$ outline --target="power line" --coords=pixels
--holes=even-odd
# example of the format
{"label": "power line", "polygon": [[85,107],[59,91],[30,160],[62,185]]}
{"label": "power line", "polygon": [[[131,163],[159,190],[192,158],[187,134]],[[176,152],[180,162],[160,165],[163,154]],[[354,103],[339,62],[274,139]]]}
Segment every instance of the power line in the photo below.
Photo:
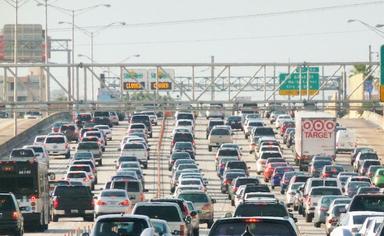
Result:
{"label": "power line", "polygon": [[[321,7],[298,9],[281,11],[260,13],[251,14],[245,15],[223,16],[202,18],[197,18],[176,20],[153,22],[131,23],[127,23],[124,27],[141,27],[160,26],[167,25],[184,24],[199,23],[216,22],[234,20],[240,20],[252,18],[265,17],[272,17],[286,15],[295,14],[299,14],[311,12],[320,12],[325,11],[360,7],[384,4],[384,1],[375,1],[360,3],[356,3],[336,5]],[[70,28],[55,28],[50,31],[66,31],[71,30]],[[95,28],[100,26],[88,26],[87,28]]]}
{"label": "power line", "polygon": [[[350,34],[363,32],[367,32],[367,30],[351,30],[349,31],[340,31],[318,32],[303,33],[289,34],[270,35],[258,36],[254,36],[234,37],[222,38],[200,39],[176,40],[151,41],[145,41],[119,42],[99,43],[94,45],[103,46],[113,46],[134,45],[140,45],[163,44],[186,43],[202,43],[207,42],[230,41],[243,40],[266,39],[282,38],[297,37],[307,37],[327,35],[335,35]],[[78,44],[78,46],[89,46],[89,44]]]}

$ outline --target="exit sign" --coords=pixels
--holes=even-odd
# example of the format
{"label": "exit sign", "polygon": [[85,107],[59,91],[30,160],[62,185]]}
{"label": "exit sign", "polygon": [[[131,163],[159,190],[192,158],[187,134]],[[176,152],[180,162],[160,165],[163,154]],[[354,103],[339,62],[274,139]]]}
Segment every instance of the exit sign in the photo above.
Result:
{"label": "exit sign", "polygon": [[380,101],[383,102],[384,102],[384,45],[382,45],[380,49]]}

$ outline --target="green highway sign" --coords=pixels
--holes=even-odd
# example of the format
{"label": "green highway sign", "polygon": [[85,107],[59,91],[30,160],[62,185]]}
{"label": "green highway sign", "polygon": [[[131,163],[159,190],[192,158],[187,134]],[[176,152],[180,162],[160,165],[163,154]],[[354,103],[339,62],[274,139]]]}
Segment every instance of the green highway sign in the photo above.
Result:
{"label": "green highway sign", "polygon": [[309,94],[312,95],[317,94],[320,86],[319,79],[319,67],[309,67],[309,72],[307,67],[303,67],[301,68],[297,68],[294,73],[290,74],[289,78],[287,78],[289,74],[287,73],[279,73],[279,82],[280,86],[279,93],[281,95],[299,95],[300,89],[300,77],[301,79],[301,94],[306,96],[307,92],[307,80],[309,74]]}
{"label": "green highway sign", "polygon": [[383,102],[384,102],[384,45],[382,45],[380,49],[380,101]]}

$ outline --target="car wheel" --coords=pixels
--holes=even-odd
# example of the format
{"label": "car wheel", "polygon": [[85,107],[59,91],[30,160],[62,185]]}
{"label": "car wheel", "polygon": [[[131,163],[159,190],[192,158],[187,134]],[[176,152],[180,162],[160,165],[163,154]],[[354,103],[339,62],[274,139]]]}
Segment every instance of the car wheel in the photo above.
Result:
{"label": "car wheel", "polygon": [[271,185],[271,188],[274,189],[276,187],[273,185]]}
{"label": "car wheel", "polygon": [[296,211],[298,210],[298,206],[294,205],[293,206],[293,210]]}
{"label": "car wheel", "polygon": [[143,165],[144,169],[147,169],[149,167],[147,166],[149,165],[145,164]]}
{"label": "car wheel", "polygon": [[298,210],[298,214],[302,215],[303,213],[303,211],[302,206],[296,206],[297,210]]}
{"label": "car wheel", "polygon": [[312,222],[312,216],[311,218],[310,214],[306,214],[305,219],[306,222],[308,223]]}
{"label": "car wheel", "polygon": [[314,225],[316,228],[320,228],[321,224],[320,222],[315,222]]}
{"label": "car wheel", "polygon": [[235,206],[235,204],[234,200],[231,200],[231,205],[234,206]]}
{"label": "car wheel", "polygon": [[66,159],[70,159],[70,152],[66,153],[65,157]]}
{"label": "car wheel", "polygon": [[208,146],[208,151],[211,152],[212,151],[212,147],[210,146]]}
{"label": "car wheel", "polygon": [[59,217],[53,214],[52,217],[52,221],[54,222],[58,222]]}
{"label": "car wheel", "polygon": [[151,139],[153,137],[152,133],[150,133],[149,136]]}
{"label": "car wheel", "polygon": [[207,228],[211,228],[213,224],[213,221],[209,221],[208,223],[207,221]]}
{"label": "car wheel", "polygon": [[280,192],[280,194],[285,194],[285,191],[281,189]]}
{"label": "car wheel", "polygon": [[94,220],[94,215],[88,215],[90,216],[86,216],[82,217],[84,218],[84,221],[91,222],[95,221]]}
{"label": "car wheel", "polygon": [[102,161],[101,158],[98,162],[99,166],[102,166]]}

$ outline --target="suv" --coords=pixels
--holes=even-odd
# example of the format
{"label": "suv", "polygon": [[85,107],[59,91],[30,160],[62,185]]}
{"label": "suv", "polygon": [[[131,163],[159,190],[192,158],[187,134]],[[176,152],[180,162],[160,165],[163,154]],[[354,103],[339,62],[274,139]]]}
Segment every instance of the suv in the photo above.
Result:
{"label": "suv", "polygon": [[98,162],[98,165],[102,166],[102,151],[100,146],[101,145],[96,142],[80,142],[77,147],[77,151],[79,152],[80,151],[84,152],[84,151],[92,153],[95,161]]}
{"label": "suv", "polygon": [[183,217],[182,212],[177,203],[168,202],[143,202],[136,204],[132,211],[132,214],[144,215],[150,217],[148,218],[161,219],[167,221],[173,235],[187,235],[186,230],[192,226],[190,226],[191,220],[191,216]]}
{"label": "suv", "polygon": [[116,179],[111,182],[110,189],[122,189],[127,191],[127,192],[133,207],[136,203],[146,200],[145,199],[143,186],[141,181],[139,180]]}
{"label": "suv", "polygon": [[38,155],[36,154],[32,148],[13,148],[10,154],[10,160],[31,160],[35,159]]}
{"label": "suv", "polygon": [[206,118],[208,119],[213,117],[218,118],[224,119],[224,109],[223,104],[210,104],[208,110],[206,112]]}
{"label": "suv", "polygon": [[247,202],[242,203],[237,206],[234,213],[234,217],[251,217],[260,216],[281,217],[290,217],[294,219],[292,214],[289,213],[285,205],[284,204],[279,202],[278,200],[271,198],[271,200],[267,199],[258,200]]}
{"label": "suv", "polygon": [[0,193],[0,233],[3,234],[19,235],[23,235],[24,227],[24,219],[20,210],[19,207],[18,203],[15,197],[12,193]]}
{"label": "suv", "polygon": [[52,203],[51,214],[53,222],[57,222],[60,217],[83,217],[84,221],[88,221],[92,222],[94,219],[94,201],[93,196],[90,189],[86,186],[70,186],[60,185],[56,186],[52,194]]}
{"label": "suv", "polygon": [[224,125],[224,120],[220,119],[210,119],[208,123],[208,127],[206,129],[206,138],[208,139],[210,133],[213,127],[217,125]]}
{"label": "suv", "polygon": [[50,135],[46,137],[44,141],[44,145],[49,155],[65,155],[65,158],[68,159],[70,158],[70,147],[67,140],[66,136],[62,135]]}
{"label": "suv", "polygon": [[63,133],[66,137],[69,142],[73,141],[77,142],[79,138],[79,131],[76,126],[75,124],[64,124],[60,127],[59,132],[59,133]]}
{"label": "suv", "polygon": [[153,135],[152,132],[152,124],[149,116],[147,115],[138,114],[134,114],[131,118],[130,120],[130,124],[137,123],[141,123],[145,124],[145,125],[148,130],[148,134],[151,139]]}
{"label": "suv", "polygon": [[233,143],[232,135],[230,130],[226,128],[216,128],[214,127],[211,131],[208,138],[209,143],[208,145],[208,149],[211,153],[212,149],[212,147],[219,147],[224,143]]}
{"label": "suv", "polygon": [[232,129],[240,129],[242,132],[244,129],[242,123],[242,117],[240,116],[229,116],[228,118],[227,116],[226,123],[224,124],[229,125],[230,125]]}
{"label": "suv", "polygon": [[141,143],[125,143],[122,150],[121,151],[120,156],[128,156],[128,155],[132,156],[136,156],[139,160],[142,165],[143,165],[144,169],[147,169],[148,165],[149,155],[149,153],[145,144]]}
{"label": "suv", "polygon": [[300,235],[295,224],[288,218],[284,217],[268,217],[265,216],[261,217],[237,217],[218,219],[214,224],[209,232],[208,236],[222,236],[224,231],[225,235],[266,235],[293,236]]}

